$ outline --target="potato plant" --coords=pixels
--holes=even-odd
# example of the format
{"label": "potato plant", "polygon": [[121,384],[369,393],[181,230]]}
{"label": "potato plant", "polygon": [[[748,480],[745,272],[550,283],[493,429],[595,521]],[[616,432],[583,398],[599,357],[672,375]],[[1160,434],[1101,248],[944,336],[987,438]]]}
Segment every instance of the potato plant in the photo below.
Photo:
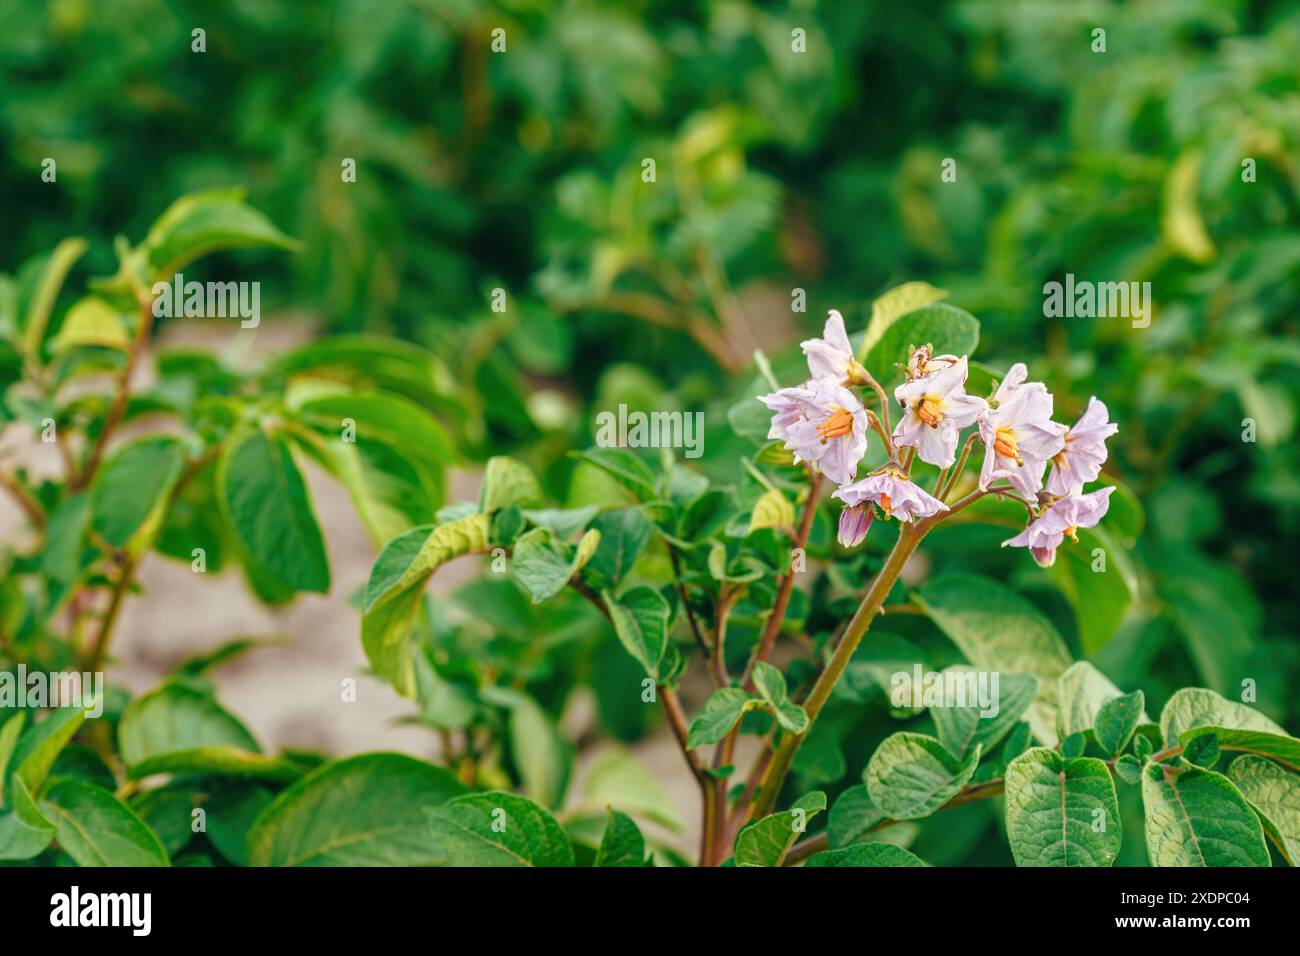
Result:
{"label": "potato plant", "polygon": [[[118,271],[71,295],[62,287],[85,244],[70,239],[0,282],[0,355],[7,423],[55,449],[62,471],[52,479],[2,464],[0,480],[27,519],[23,533],[0,552],[0,860],[7,864],[151,865],[916,866],[939,863],[934,832],[959,843],[973,813],[994,821],[1008,861],[1023,866],[1112,866],[1133,840],[1154,866],[1289,865],[1300,847],[1300,743],[1256,706],[1255,679],[1243,670],[1239,700],[1197,686],[1176,690],[1156,713],[1140,688],[1119,688],[1086,658],[1093,620],[1136,589],[1131,552],[1145,517],[1139,500],[1107,467],[1108,445],[1126,434],[1101,397],[1069,399],[1078,416],[1058,416],[1054,394],[1021,362],[999,370],[976,362],[980,322],[926,283],[907,283],[875,299],[865,328],[851,332],[837,311],[794,366],[757,354],[726,419],[728,462],[707,472],[668,449],[598,445],[571,453],[559,477],[506,454],[487,458],[476,501],[448,501],[448,467],[461,464],[472,430],[445,372],[453,360],[392,339],[331,336],[249,367],[197,349],[151,349],[159,302],[179,272],[200,257],[239,248],[286,255],[296,245],[232,190],[180,198],[137,243],[117,242]],[[308,463],[344,486],[377,547],[368,583],[352,598],[371,675],[389,684],[438,743],[439,765],[397,753],[268,753],[217,697],[212,672],[251,645],[238,639],[179,665],[153,690],[134,698],[111,683],[75,706],[49,706],[27,675],[77,674],[98,690],[125,601],[143,600],[135,576],[142,560],[182,560],[195,574],[240,573],[260,600],[275,605],[335,586],[303,472]],[[667,733],[698,796],[698,819],[684,820],[654,775],[624,746],[591,747],[593,737],[626,741]],[[1082,655],[1029,596],[1047,577],[1070,600]],[[1016,575],[988,575],[970,544],[1029,556]],[[443,564],[474,560],[482,572],[449,594],[428,586]],[[599,729],[574,732],[569,703],[584,697]],[[149,354],[157,375],[138,374]]]}

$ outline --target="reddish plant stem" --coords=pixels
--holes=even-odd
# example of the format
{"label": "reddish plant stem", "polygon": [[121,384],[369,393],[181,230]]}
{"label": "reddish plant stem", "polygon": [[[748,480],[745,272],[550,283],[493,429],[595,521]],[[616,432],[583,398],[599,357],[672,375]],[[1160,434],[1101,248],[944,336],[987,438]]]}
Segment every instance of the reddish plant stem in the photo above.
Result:
{"label": "reddish plant stem", "polygon": [[[716,805],[712,797],[712,781],[707,775],[698,754],[688,748],[689,729],[684,710],[675,692],[669,686],[657,687],[657,694],[669,726],[688,766],[700,789],[703,808],[703,824],[701,838],[700,861],[702,867],[711,855],[715,840],[716,825],[713,821]],[[570,579],[570,585],[600,612],[609,621],[610,617],[608,609],[598,595],[576,577]]]}
{"label": "reddish plant stem", "polygon": [[140,296],[140,324],[128,351],[126,362],[120,377],[117,392],[102,429],[83,468],[70,479],[69,486],[72,491],[78,491],[86,487],[93,477],[102,459],[111,435],[120,423],[129,402],[131,379],[151,333],[153,322],[153,295]]}
{"label": "reddish plant stem", "polygon": [[701,781],[705,780],[702,763],[694,752],[687,749],[688,725],[679,698],[671,688],[663,687],[658,689],[658,695],[669,724],[690,769],[697,779]]}
{"label": "reddish plant stem", "polygon": [[682,602],[692,635],[701,649],[706,655],[710,654],[710,647],[705,639],[696,617],[687,600],[685,586],[681,576],[680,559],[676,550],[671,544],[667,547],[679,597]]}
{"label": "reddish plant stem", "polygon": [[35,498],[21,485],[16,477],[0,472],[0,486],[7,490],[35,527],[39,530],[44,528],[46,519],[44,512]]}
{"label": "reddish plant stem", "polygon": [[725,661],[725,646],[728,615],[737,595],[722,584],[716,609],[712,648],[709,656],[715,685],[719,688],[727,687],[730,683]]}
{"label": "reddish plant stem", "polygon": [[[115,552],[120,564],[119,576],[112,589],[110,600],[95,640],[86,659],[85,669],[93,673],[101,669],[106,661],[115,626],[128,590],[142,555],[135,555],[124,552]],[[168,494],[163,513],[169,511],[188,483],[219,455],[220,447],[215,446],[187,464]],[[101,546],[111,547],[106,541]]]}
{"label": "reddish plant stem", "polygon": [[[797,572],[792,564],[790,571],[781,578],[772,612],[765,624],[761,638],[746,668],[741,685],[752,692],[754,688],[752,677],[755,666],[758,662],[768,660],[773,650],[787,611]],[[824,478],[820,472],[810,469],[810,489],[799,526],[796,530],[793,545],[797,550],[805,548],[813,523]]]}

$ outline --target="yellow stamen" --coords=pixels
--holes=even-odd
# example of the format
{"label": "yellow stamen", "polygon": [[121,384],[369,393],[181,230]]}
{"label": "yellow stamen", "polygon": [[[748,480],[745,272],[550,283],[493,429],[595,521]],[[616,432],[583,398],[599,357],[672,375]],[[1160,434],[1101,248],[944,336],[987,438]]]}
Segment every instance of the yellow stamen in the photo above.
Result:
{"label": "yellow stamen", "polygon": [[931,427],[937,427],[943,419],[942,406],[942,400],[933,396],[925,396],[915,405],[915,412],[922,422]]}
{"label": "yellow stamen", "polygon": [[888,494],[882,492],[880,498],[880,504],[887,519],[891,517],[892,511],[892,503]]}
{"label": "yellow stamen", "polygon": [[1078,543],[1077,532],[1077,526],[1070,526],[1063,532],[1065,536],[1069,537],[1073,542]]}
{"label": "yellow stamen", "polygon": [[1017,442],[1014,431],[1008,428],[998,428],[995,434],[994,450],[998,455],[1015,460],[1018,465],[1023,465],[1023,461],[1019,455]]}
{"label": "yellow stamen", "polygon": [[830,416],[816,428],[823,442],[833,438],[842,437],[851,433],[853,428],[853,419],[852,414],[837,404],[829,406],[834,410]]}

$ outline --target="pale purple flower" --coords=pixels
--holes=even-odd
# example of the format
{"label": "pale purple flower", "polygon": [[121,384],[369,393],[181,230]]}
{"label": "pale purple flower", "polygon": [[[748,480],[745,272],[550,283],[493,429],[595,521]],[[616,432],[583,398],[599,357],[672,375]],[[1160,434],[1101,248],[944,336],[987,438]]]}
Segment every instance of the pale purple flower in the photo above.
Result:
{"label": "pale purple flower", "polygon": [[838,530],[838,540],[844,547],[849,548],[853,547],[860,543],[865,537],[874,517],[874,510],[871,506],[855,505],[847,506],[841,511]]}
{"label": "pale purple flower", "polygon": [[[907,522],[948,510],[946,505],[906,478],[900,471],[887,466],[884,470],[838,489],[831,495],[852,507],[870,503],[880,507],[886,518],[895,517],[902,521]],[[841,531],[845,521],[841,516]]]}
{"label": "pale purple flower", "polygon": [[1027,366],[1023,363],[1016,363],[1008,371],[1000,383],[991,403],[995,406],[1009,400],[1012,396],[1025,382],[1028,376]]}
{"label": "pale purple flower", "polygon": [[858,463],[866,452],[868,419],[863,405],[850,391],[830,377],[758,397],[774,413],[768,437],[783,440],[785,448],[794,454],[795,460],[815,463],[821,472],[837,484],[852,482]]}
{"label": "pale purple flower", "polygon": [[1037,564],[1047,568],[1054,563],[1057,550],[1067,536],[1077,542],[1076,531],[1080,528],[1093,528],[1107,512],[1111,493],[1115,490],[1113,486],[1106,486],[1085,495],[1071,494],[1056,501],[1018,535],[1003,542],[1001,546],[1028,547]]}
{"label": "pale purple flower", "polygon": [[801,347],[806,356],[812,379],[817,380],[830,377],[840,384],[865,383],[865,372],[855,358],[845,327],[844,319],[839,311],[831,309],[821,337],[802,341]]}
{"label": "pale purple flower", "polygon": [[904,413],[894,430],[893,439],[897,446],[914,446],[922,460],[942,468],[952,467],[955,460],[955,451],[960,430],[974,423],[987,408],[985,400],[965,394],[964,385],[968,372],[967,358],[963,356],[949,364],[939,364],[940,360],[929,360],[925,366],[936,369],[922,377],[899,386],[895,391],[895,399],[904,407]]}
{"label": "pale purple flower", "polygon": [[[979,486],[983,491],[997,478],[1008,478],[1016,490],[1026,497],[1033,498],[1041,487],[1047,461],[1063,449],[1066,426],[1052,421],[1053,398],[1041,382],[1012,385],[1006,399],[990,409],[979,421],[981,439],[988,447],[981,471]],[[1008,373],[1008,381],[1012,380],[1012,373]],[[999,393],[1008,385],[1004,382]]]}
{"label": "pale purple flower", "polygon": [[1080,492],[1086,483],[1096,480],[1107,457],[1105,440],[1118,431],[1118,425],[1108,421],[1107,405],[1092,396],[1087,408],[1078,421],[1065,435],[1063,449],[1053,457],[1053,467],[1046,486],[1048,492],[1059,497]]}

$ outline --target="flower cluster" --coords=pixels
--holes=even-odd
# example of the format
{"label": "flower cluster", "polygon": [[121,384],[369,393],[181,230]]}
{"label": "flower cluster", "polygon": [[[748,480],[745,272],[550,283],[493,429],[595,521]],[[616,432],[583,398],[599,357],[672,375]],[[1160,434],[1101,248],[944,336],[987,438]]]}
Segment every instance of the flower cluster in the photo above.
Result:
{"label": "flower cluster", "polygon": [[[832,495],[844,503],[839,522],[839,541],[850,548],[863,540],[877,511],[908,523],[949,510],[943,499],[955,486],[967,456],[956,459],[962,431],[972,426],[985,449],[976,494],[992,493],[1021,500],[1032,516],[1025,530],[1002,544],[1028,548],[1039,565],[1050,566],[1064,538],[1096,525],[1107,512],[1112,486],[1084,493],[1084,485],[1097,479],[1107,456],[1105,440],[1117,431],[1104,403],[1093,397],[1073,428],[1053,421],[1053,397],[1042,382],[1030,382],[1025,364],[1014,364],[989,399],[966,394],[968,357],[935,354],[929,345],[914,348],[909,355],[906,381],[893,392],[902,414],[891,434],[881,421],[889,421],[889,408],[881,407],[881,417],[866,407],[852,389],[870,387],[885,401],[884,392],[854,356],[841,314],[831,309],[822,337],[802,342],[811,377],[804,384],[758,397],[773,413],[769,437],[781,440],[797,461],[811,465],[839,486]],[[877,430],[889,456],[886,464],[858,480],[857,469],[868,448],[867,429]],[[931,495],[910,478],[912,457],[945,470]]]}

